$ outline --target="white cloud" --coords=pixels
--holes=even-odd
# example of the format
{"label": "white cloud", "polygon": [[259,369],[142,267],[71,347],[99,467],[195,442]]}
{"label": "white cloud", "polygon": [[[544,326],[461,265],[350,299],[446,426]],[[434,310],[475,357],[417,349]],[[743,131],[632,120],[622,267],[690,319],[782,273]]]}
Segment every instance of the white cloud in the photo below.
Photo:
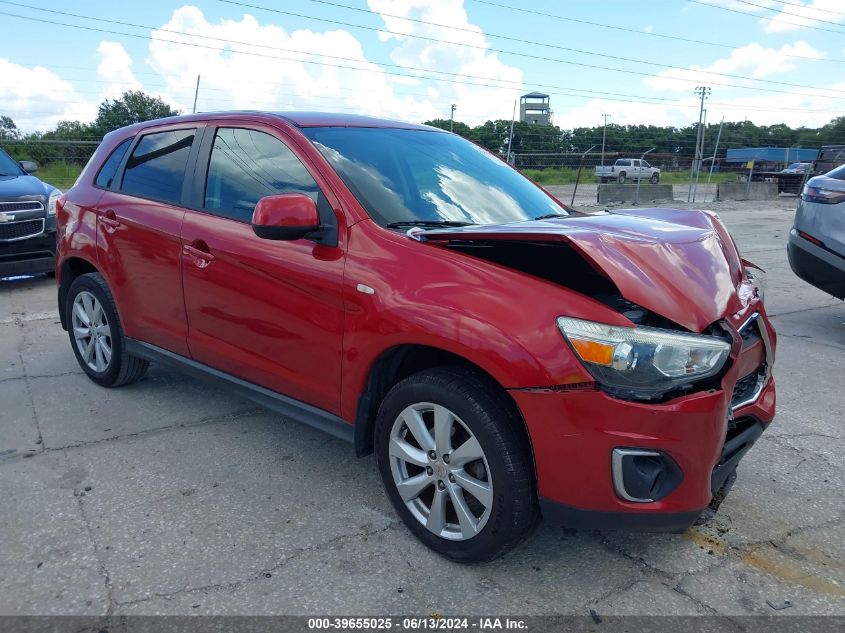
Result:
{"label": "white cloud", "polygon": [[[176,10],[169,21],[154,33],[146,62],[165,78],[165,96],[183,110],[190,111],[197,74],[201,76],[198,110],[259,109],[339,110],[411,120],[448,117],[451,103],[472,105],[461,119],[482,123],[486,118],[507,116],[517,91],[463,86],[458,78],[447,83],[425,81],[426,74],[408,70],[395,71],[417,76],[401,76],[367,59],[360,41],[343,29],[320,32],[305,29],[289,31],[279,25],[262,23],[249,13],[238,19],[210,23],[198,7],[186,6]],[[391,53],[393,63],[404,66],[437,69],[521,83],[521,70],[501,64],[495,54],[459,46],[422,42],[406,37],[408,33],[427,33],[435,28],[382,15],[386,26],[381,41],[396,44]],[[442,22],[473,29],[473,33],[458,33],[458,39],[487,44],[482,31],[468,22],[461,0],[415,0],[399,3],[371,1],[372,10]],[[197,49],[161,39],[200,45]],[[175,34],[167,31],[178,31],[189,35]]]}
{"label": "white cloud", "polygon": [[[750,120],[759,125],[784,123],[794,128],[803,126],[813,128],[822,126],[845,110],[845,99],[828,99],[818,89],[798,89],[775,96],[763,95],[744,97],[721,97],[716,90],[705,104],[708,112],[707,119],[708,123],[716,123],[724,116],[725,121],[735,121]],[[688,126],[698,119],[699,99],[691,94],[674,100],[658,104],[628,103],[597,99],[583,105],[565,109],[558,107],[555,119],[556,124],[563,128],[600,125],[601,119],[597,112],[611,113],[613,124],[628,125]],[[828,86],[832,90],[845,91],[845,82]]]}
{"label": "white cloud", "polygon": [[106,84],[100,95],[101,99],[108,98],[112,99],[117,98],[124,92],[128,90],[142,90],[143,86],[136,78],[131,68],[133,61],[122,45],[116,42],[102,41],[96,50],[101,55],[101,60],[97,68],[97,77]]}
{"label": "white cloud", "polygon": [[646,85],[657,91],[678,91],[691,90],[694,86],[703,84],[715,87],[726,83],[737,85],[757,85],[746,80],[724,77],[724,74],[740,75],[761,78],[790,71],[796,69],[796,60],[793,56],[815,59],[823,59],[826,55],[802,40],[791,44],[786,44],[777,49],[766,48],[757,43],[752,43],[732,50],[728,57],[719,59],[706,67],[692,66],[686,69],[667,69],[645,80]]}
{"label": "white cloud", "polygon": [[93,118],[93,112],[86,104],[82,103],[72,84],[46,68],[40,66],[28,67],[14,63],[4,58],[0,58],[0,114],[10,116],[21,130],[28,131],[39,129],[46,131],[62,120],[85,119]]}
{"label": "white cloud", "polygon": [[[368,0],[369,9],[381,15],[386,33],[379,33],[384,42],[396,41],[398,45],[390,54],[392,62],[406,67],[448,71],[456,76],[452,80],[431,82],[430,91],[441,98],[437,116],[444,118],[448,117],[450,102],[458,105],[458,118],[470,124],[478,124],[490,119],[510,119],[513,101],[521,92],[523,77],[521,69],[503,63],[495,53],[482,50],[491,46],[481,27],[470,22],[462,0]],[[390,17],[399,16],[436,24],[450,25],[451,29]],[[515,88],[503,88],[468,85],[472,83],[495,84],[505,83]],[[469,76],[486,78],[480,80]]]}

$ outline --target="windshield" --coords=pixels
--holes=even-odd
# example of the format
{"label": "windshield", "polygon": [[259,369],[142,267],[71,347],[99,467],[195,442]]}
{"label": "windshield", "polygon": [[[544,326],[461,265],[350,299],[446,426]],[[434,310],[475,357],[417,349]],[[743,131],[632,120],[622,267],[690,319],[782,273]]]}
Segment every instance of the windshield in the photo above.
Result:
{"label": "windshield", "polygon": [[527,179],[498,159],[461,137],[441,132],[384,128],[352,128],[318,127],[302,130],[331,164],[373,219],[383,226],[405,223],[452,223],[485,224],[520,222],[548,215],[567,215],[566,210]]}
{"label": "windshield", "polygon": [[21,174],[21,169],[18,163],[2,150],[0,150],[0,176],[17,176]]}

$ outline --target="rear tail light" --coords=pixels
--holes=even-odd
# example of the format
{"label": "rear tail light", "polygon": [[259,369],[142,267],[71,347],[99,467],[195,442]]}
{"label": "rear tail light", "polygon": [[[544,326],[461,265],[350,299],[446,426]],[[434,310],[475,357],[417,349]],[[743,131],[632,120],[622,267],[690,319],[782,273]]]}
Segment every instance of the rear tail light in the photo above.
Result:
{"label": "rear tail light", "polygon": [[822,188],[805,185],[804,189],[802,193],[802,197],[805,201],[826,204],[837,204],[845,201],[845,192],[836,191]]}
{"label": "rear tail light", "polygon": [[806,240],[811,242],[819,246],[825,247],[822,241],[810,235],[803,231],[798,230],[797,232],[799,236]]}

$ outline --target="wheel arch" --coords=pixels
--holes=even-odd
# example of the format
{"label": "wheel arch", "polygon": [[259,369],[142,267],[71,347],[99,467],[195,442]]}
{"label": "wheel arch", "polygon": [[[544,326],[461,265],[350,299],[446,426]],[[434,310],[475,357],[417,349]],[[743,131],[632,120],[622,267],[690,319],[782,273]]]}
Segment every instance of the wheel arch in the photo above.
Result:
{"label": "wheel arch", "polygon": [[58,303],[58,309],[61,325],[64,330],[68,330],[68,325],[66,321],[65,306],[68,290],[75,279],[84,274],[101,272],[96,265],[83,257],[73,256],[63,260],[59,270]]}
{"label": "wheel arch", "polygon": [[371,454],[374,449],[375,422],[380,404],[391,388],[404,378],[420,371],[445,366],[454,366],[461,367],[473,372],[498,389],[507,405],[512,409],[513,418],[518,421],[520,426],[517,430],[525,439],[534,471],[536,477],[536,470],[533,448],[528,430],[519,408],[510,394],[491,374],[475,363],[459,355],[440,348],[417,344],[400,344],[383,351],[375,361],[369,370],[364,390],[358,398],[354,431],[354,441],[356,456],[361,457]]}

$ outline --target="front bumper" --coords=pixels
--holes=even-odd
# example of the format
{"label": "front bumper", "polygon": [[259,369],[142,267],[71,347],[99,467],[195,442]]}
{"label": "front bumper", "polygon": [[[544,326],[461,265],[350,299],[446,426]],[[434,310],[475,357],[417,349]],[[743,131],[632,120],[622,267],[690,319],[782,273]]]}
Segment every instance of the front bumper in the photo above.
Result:
{"label": "front bumper", "polygon": [[46,273],[54,271],[55,263],[56,241],[55,223],[50,231],[49,229],[36,236],[18,241],[6,242],[0,242],[0,277],[4,277],[16,275]]}
{"label": "front bumper", "polygon": [[[730,481],[738,463],[774,417],[776,396],[774,382],[764,364],[774,359],[774,332],[762,316],[758,322],[765,328],[769,359],[763,349],[763,336],[743,336],[742,347],[722,381],[722,389],[696,393],[659,404],[622,401],[599,390],[517,389],[509,391],[523,414],[532,441],[541,507],[546,518],[573,527],[646,531],[681,531],[689,527]],[[676,465],[679,474],[665,492],[646,502],[626,500],[620,492],[618,468],[613,467],[613,451],[620,448],[658,455],[661,460]]]}
{"label": "front bumper", "polygon": [[800,278],[814,286],[839,299],[845,299],[845,258],[831,251],[821,247],[799,236],[793,227],[790,233],[787,248],[788,259],[793,272]]}

